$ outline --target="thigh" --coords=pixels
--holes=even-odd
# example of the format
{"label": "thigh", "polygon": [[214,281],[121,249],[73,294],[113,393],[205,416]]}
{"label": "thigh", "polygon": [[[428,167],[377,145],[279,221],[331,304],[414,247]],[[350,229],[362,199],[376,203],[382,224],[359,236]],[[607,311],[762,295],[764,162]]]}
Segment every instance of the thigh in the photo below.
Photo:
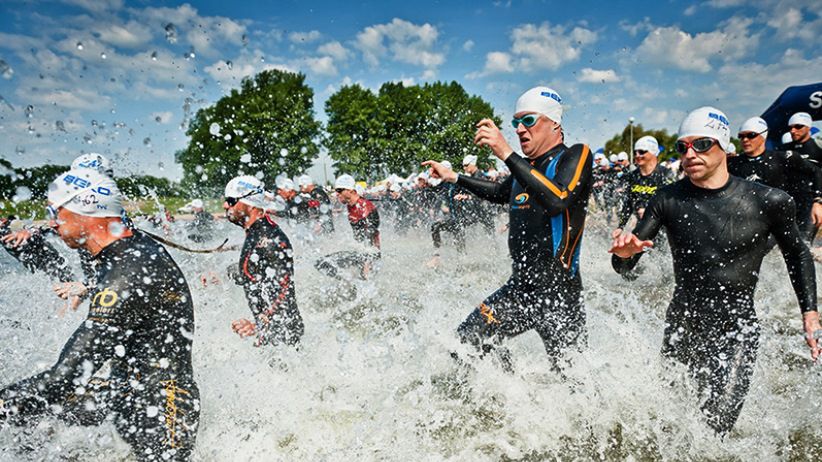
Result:
{"label": "thigh", "polygon": [[587,341],[586,318],[579,284],[572,280],[560,287],[556,287],[549,290],[535,292],[535,299],[543,302],[541,306],[543,310],[542,315],[536,329],[543,341],[547,353],[551,356],[560,356],[571,348],[582,348]]}
{"label": "thigh", "polygon": [[539,310],[534,306],[523,300],[523,294],[516,285],[509,281],[485,300],[476,308],[469,315],[459,328],[461,335],[474,335],[485,338],[498,337],[510,337],[518,335],[534,327],[538,318]]}
{"label": "thigh", "polygon": [[115,422],[118,432],[131,447],[138,460],[159,461],[189,460],[195,443],[200,414],[199,391],[193,380],[181,381],[156,377],[139,380],[144,387],[139,391],[132,387],[123,397],[117,411]]}

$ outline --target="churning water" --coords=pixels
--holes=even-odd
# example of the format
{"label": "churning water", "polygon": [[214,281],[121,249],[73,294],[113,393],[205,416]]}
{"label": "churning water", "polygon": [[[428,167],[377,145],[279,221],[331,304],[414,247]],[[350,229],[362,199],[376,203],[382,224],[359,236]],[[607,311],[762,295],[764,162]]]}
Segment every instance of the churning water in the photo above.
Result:
{"label": "churning water", "polygon": [[[684,370],[665,364],[659,355],[665,309],[674,285],[667,254],[652,251],[644,260],[644,271],[637,281],[625,282],[610,268],[608,231],[599,217],[592,216],[583,246],[581,263],[589,331],[588,350],[575,356],[566,381],[551,372],[539,337],[532,331],[508,342],[514,361],[514,374],[504,373],[494,361],[473,361],[470,368],[457,366],[448,352],[468,352],[456,339],[455,329],[473,307],[505,281],[510,272],[505,235],[488,236],[473,228],[465,255],[446,247],[439,269],[424,267],[432,252],[430,237],[422,231],[399,236],[383,224],[383,259],[380,271],[367,281],[337,282],[317,273],[312,264],[322,255],[354,245],[349,226],[340,219],[334,238],[300,239],[298,230],[283,224],[294,244],[298,303],[307,326],[300,350],[259,348],[233,334],[230,320],[250,316],[241,288],[228,282],[224,268],[237,262],[237,251],[202,256],[170,250],[187,277],[194,297],[197,328],[194,343],[194,366],[201,393],[201,418],[194,459],[203,461],[350,460],[822,460],[822,367],[811,364],[801,333],[799,310],[780,253],[772,252],[765,260],[755,303],[764,328],[752,387],[735,430],[722,441],[704,423],[695,394],[686,385]],[[0,257],[0,382],[4,385],[50,367],[68,336],[84,317],[87,305],[60,318],[55,314],[62,306],[43,274],[30,275],[5,254]],[[111,424],[90,428],[69,427],[50,419],[33,429],[0,429],[0,460],[133,460]],[[220,232],[238,244],[244,239],[240,229],[222,222]],[[221,280],[203,287],[198,278],[211,271]]]}

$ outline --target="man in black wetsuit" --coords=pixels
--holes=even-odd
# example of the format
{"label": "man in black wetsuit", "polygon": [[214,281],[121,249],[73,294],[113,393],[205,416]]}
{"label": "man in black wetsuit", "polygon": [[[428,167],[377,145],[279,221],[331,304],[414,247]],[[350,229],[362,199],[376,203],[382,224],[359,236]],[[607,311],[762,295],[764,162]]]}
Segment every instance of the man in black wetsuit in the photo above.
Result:
{"label": "man in black wetsuit", "polygon": [[307,206],[309,218],[315,222],[317,226],[317,231],[323,234],[328,234],[334,232],[334,227],[331,202],[329,197],[323,189],[317,187],[310,175],[305,174],[299,177],[298,182],[300,189],[300,195]]}
{"label": "man in black wetsuit", "polygon": [[97,284],[90,294],[91,303],[87,319],[79,326],[64,347],[56,364],[48,370],[0,390],[0,421],[33,428],[42,417],[53,416],[73,425],[100,425],[110,414],[121,437],[130,444],[137,459],[147,461],[190,460],[199,421],[199,396],[192,369],[191,353],[194,324],[192,298],[183,274],[163,247],[138,231],[127,228],[121,221],[122,206],[119,192],[113,180],[94,171],[77,169],[61,175],[49,188],[50,223],[69,247],[87,249],[96,262]]}
{"label": "man in black wetsuit", "polygon": [[765,143],[768,131],[767,123],[759,117],[752,117],[742,124],[738,134],[744,154],[728,159],[728,170],[730,174],[785,191],[793,198],[797,210],[796,221],[802,235],[812,241],[817,228],[822,221],[822,170],[815,164],[792,151],[766,151]]}
{"label": "man in black wetsuit", "polygon": [[232,329],[242,337],[256,336],[255,345],[276,344],[297,345],[304,332],[303,320],[296,304],[292,245],[282,230],[265,211],[264,185],[253,176],[241,176],[233,179],[226,185],[224,206],[228,220],[246,230],[246,235],[236,272],[231,271],[234,280],[243,287],[254,321],[243,318],[232,322]]}
{"label": "man in black wetsuit", "polygon": [[660,166],[658,162],[659,146],[657,140],[651,136],[644,136],[635,142],[634,150],[636,169],[624,174],[620,181],[622,192],[620,199],[621,202],[618,215],[618,227],[613,233],[614,238],[622,233],[622,229],[634,214],[639,219],[641,219],[649,201],[656,193],[659,188],[671,182],[667,169]]}
{"label": "man in black wetsuit", "polygon": [[801,154],[805,158],[813,162],[822,168],[822,146],[812,138],[811,134],[812,118],[807,112],[800,112],[792,115],[788,122],[789,132],[793,143],[791,149]]}
{"label": "man in black wetsuit", "polygon": [[[458,329],[461,340],[474,346],[484,353],[493,350],[494,344],[507,337],[512,337],[532,329],[537,331],[555,368],[560,368],[564,354],[569,350],[581,348],[586,340],[585,315],[581,293],[582,283],[579,268],[579,255],[592,181],[592,158],[588,146],[580,144],[569,147],[563,144],[561,97],[549,87],[536,87],[526,92],[518,99],[513,121],[525,158],[515,154],[492,121],[486,118],[479,123],[475,139],[477,145],[489,147],[510,169],[511,175],[500,184],[458,175],[435,161],[426,161],[438,176],[492,202],[509,204],[510,229],[508,241],[512,264],[512,274],[509,280],[475,309]],[[504,366],[507,361],[504,350],[500,350]]]}
{"label": "man in black wetsuit", "polygon": [[791,282],[798,298],[808,345],[815,360],[821,353],[813,334],[820,330],[816,301],[815,269],[810,254],[794,221],[794,203],[785,192],[728,175],[725,149],[730,140],[729,123],[725,115],[715,108],[704,107],[692,111],[681,124],[677,145],[687,177],[661,189],[651,200],[642,219],[631,234],[619,236],[611,247],[613,268],[620,273],[628,272],[637,262],[644,248],[653,246],[652,240],[663,226],[667,233],[674,264],[675,290],[667,312],[662,354],[686,365],[703,396],[702,409],[710,426],[719,434],[726,434],[734,425],[741,411],[755,363],[760,329],[753,303],[754,293],[762,260],[770,248],[768,241],[770,235],[774,236],[785,258]]}
{"label": "man in black wetsuit", "polygon": [[335,188],[339,200],[347,206],[348,218],[353,231],[355,240],[364,247],[358,251],[343,251],[335,252],[318,260],[315,264],[317,270],[331,277],[340,278],[340,270],[346,268],[356,268],[361,278],[366,279],[371,271],[373,264],[381,258],[380,245],[380,215],[372,202],[360,196],[356,189],[356,181],[349,175],[342,175],[335,180]]}

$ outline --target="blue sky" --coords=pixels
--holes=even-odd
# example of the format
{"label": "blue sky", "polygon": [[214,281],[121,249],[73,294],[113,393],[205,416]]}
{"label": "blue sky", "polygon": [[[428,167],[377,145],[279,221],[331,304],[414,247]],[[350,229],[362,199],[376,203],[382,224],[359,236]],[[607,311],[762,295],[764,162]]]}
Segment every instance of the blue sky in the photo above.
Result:
{"label": "blue sky", "polygon": [[470,92],[489,100],[505,120],[510,118],[517,95],[538,83],[550,86],[561,94],[567,107],[563,124],[570,142],[585,142],[596,148],[622,128],[631,115],[645,126],[675,130],[685,111],[708,103],[726,111],[735,127],[748,117],[760,114],[786,86],[819,81],[822,71],[818,39],[822,34],[818,3],[810,0],[745,2],[738,0],[627,2],[563,2],[541,1],[438,2],[214,1],[191,3],[111,0],[5,0],[0,6],[0,64],[0,156],[19,166],[69,162],[81,152],[100,152],[112,158],[119,173],[146,173],[178,178],[182,171],[173,163],[173,153],[186,145],[185,122],[201,107],[211,104],[246,76],[270,67],[303,72],[315,92],[315,110],[324,122],[323,103],[330,94],[349,82],[375,89],[388,80],[412,84],[438,80],[457,80]]}

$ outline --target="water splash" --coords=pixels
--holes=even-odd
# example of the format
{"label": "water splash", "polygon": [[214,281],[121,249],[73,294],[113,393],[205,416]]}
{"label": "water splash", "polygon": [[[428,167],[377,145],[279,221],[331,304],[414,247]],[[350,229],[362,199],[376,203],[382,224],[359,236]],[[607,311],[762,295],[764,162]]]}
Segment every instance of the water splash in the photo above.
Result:
{"label": "water splash", "polygon": [[167,23],[164,28],[165,32],[165,38],[169,43],[173,44],[177,42],[177,33],[175,25],[172,23]]}

